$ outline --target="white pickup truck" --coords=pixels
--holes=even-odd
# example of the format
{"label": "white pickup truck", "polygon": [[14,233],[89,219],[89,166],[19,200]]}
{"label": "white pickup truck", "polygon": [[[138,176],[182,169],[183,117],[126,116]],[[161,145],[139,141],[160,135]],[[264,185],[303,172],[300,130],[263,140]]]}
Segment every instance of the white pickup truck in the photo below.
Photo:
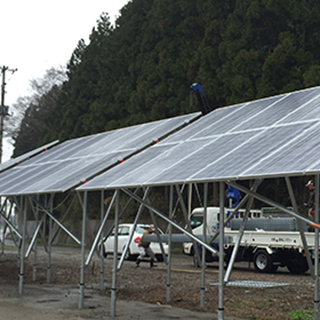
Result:
{"label": "white pickup truck", "polygon": [[[288,215],[272,212],[272,208],[266,208],[267,210],[251,210],[249,216],[236,258],[235,262],[244,261],[253,262],[256,270],[260,272],[273,273],[280,267],[287,267],[290,272],[294,274],[304,274],[309,268],[303,246],[296,219]],[[225,260],[229,261],[233,249],[238,235],[242,220],[244,210],[240,210],[234,218],[233,218],[225,229],[225,236],[230,240],[225,243]],[[220,208],[216,207],[207,207],[207,234],[212,237],[219,227],[219,220]],[[194,235],[203,235],[203,208],[195,208],[190,217],[190,224]],[[315,232],[305,232],[305,236],[308,248],[312,257],[314,256]],[[183,243],[183,253],[190,255],[194,255],[193,243]],[[213,255],[206,250],[206,262],[212,262],[218,260],[218,256]],[[225,216],[230,215],[232,209],[225,209]],[[307,231],[307,223],[301,222],[304,231]],[[219,245],[213,242],[212,245],[218,248]]]}

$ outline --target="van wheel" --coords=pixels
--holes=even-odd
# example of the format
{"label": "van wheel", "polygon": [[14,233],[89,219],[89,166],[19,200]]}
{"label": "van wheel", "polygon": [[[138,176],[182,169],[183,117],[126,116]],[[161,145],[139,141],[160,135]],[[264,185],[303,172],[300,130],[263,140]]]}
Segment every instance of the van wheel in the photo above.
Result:
{"label": "van wheel", "polygon": [[264,250],[258,250],[255,254],[253,260],[256,271],[263,273],[272,273],[276,271],[278,266],[277,265],[273,265],[273,257],[270,255]]}

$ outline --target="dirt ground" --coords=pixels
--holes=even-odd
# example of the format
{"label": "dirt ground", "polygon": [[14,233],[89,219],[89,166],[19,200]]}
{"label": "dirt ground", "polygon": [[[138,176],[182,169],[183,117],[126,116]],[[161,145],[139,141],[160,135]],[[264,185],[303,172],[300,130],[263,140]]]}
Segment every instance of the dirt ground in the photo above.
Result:
{"label": "dirt ground", "polygon": [[[86,268],[86,279],[84,309],[78,310],[80,270],[80,248],[53,247],[50,284],[47,283],[47,255],[41,246],[37,254],[37,273],[36,280],[32,282],[32,272],[34,260],[32,253],[26,262],[24,277],[23,295],[19,295],[19,269],[17,257],[17,250],[13,248],[6,249],[0,260],[0,307],[7,320],[20,319],[28,319],[39,320],[45,317],[58,320],[69,319],[110,319],[110,305],[113,260],[111,256],[104,260],[104,280],[103,287],[100,286],[100,260],[95,253],[92,263]],[[201,271],[194,268],[193,259],[180,253],[174,253],[172,259],[171,286],[171,301],[167,303],[167,273],[165,263],[157,263],[157,267],[150,269],[148,262],[142,262],[140,268],[135,269],[133,261],[125,261],[117,277],[117,295],[116,316],[120,319],[145,319],[147,314],[149,319],[217,319],[218,297],[218,264],[206,264],[205,306],[201,308],[200,303]],[[291,275],[286,269],[281,268],[274,274],[260,274],[255,272],[252,266],[243,263],[236,265],[231,275],[229,285],[237,281],[263,281],[278,283],[282,286],[270,287],[243,287],[227,285],[224,292],[225,319],[278,320],[289,320],[288,311],[313,309],[314,282],[309,273],[302,275]]]}

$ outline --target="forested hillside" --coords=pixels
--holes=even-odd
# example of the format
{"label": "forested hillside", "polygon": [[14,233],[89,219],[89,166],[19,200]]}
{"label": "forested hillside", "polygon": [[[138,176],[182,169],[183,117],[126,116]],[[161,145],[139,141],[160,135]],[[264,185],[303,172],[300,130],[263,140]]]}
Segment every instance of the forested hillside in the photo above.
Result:
{"label": "forested hillside", "polygon": [[[68,79],[63,85],[59,98],[46,116],[46,131],[42,133],[31,148],[43,143],[57,139],[63,140],[125,126],[178,115],[190,112],[189,89],[190,85],[195,82],[201,83],[210,101],[213,106],[223,106],[313,86],[320,84],[320,2],[311,0],[132,0],[123,8],[115,26],[111,26],[107,12],[102,14],[93,29],[87,47],[82,39],[72,54],[68,68]],[[19,150],[15,150],[15,157],[19,154]]]}
{"label": "forested hillside", "polygon": [[[190,106],[190,85],[196,82],[201,83],[212,106],[223,106],[314,86],[320,85],[320,2],[312,0],[132,0],[123,8],[115,26],[111,26],[108,14],[103,12],[92,31],[88,45],[80,39],[67,67],[67,80],[61,85],[54,87],[32,105],[26,114],[16,140],[15,156],[48,142],[58,139],[62,141],[68,139],[126,126],[179,115],[193,111]],[[280,198],[285,201],[287,195],[283,181],[277,180],[264,186],[266,193]],[[305,189],[303,180],[295,183],[295,190],[301,197]]]}
{"label": "forested hillside", "polygon": [[60,98],[47,123],[51,124],[45,138],[38,143],[48,142],[57,138],[62,140],[143,122],[182,114],[190,111],[189,92],[190,83],[200,82],[205,90],[209,99],[214,106],[222,106],[308,87],[320,84],[320,2],[308,0],[133,0],[123,8],[114,28],[112,27],[107,14],[102,14],[90,37],[90,43],[87,47],[82,40],[72,55],[68,71],[68,81],[64,84]]}

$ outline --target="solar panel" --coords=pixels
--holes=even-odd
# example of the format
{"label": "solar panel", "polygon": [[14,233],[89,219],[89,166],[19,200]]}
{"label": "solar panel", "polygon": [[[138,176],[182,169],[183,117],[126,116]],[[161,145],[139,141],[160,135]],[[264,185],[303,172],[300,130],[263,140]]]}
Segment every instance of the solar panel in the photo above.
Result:
{"label": "solar panel", "polygon": [[42,146],[26,153],[18,157],[14,158],[12,158],[1,164],[0,165],[0,172],[1,172],[9,168],[19,164],[24,161],[30,158],[35,155],[47,150],[49,148],[55,145],[60,141],[57,140],[55,141],[50,143]]}
{"label": "solar panel", "polygon": [[153,144],[164,137],[182,127],[200,115],[200,112],[187,115],[148,123],[120,129],[67,141],[56,146],[0,174],[1,183],[0,188],[0,195],[8,196],[11,195],[25,195],[30,194],[63,192],[80,185],[92,177],[117,164],[136,153]]}
{"label": "solar panel", "polygon": [[275,177],[287,175],[313,174],[320,171],[320,159],[318,153],[314,151],[320,143],[320,86],[309,89],[303,90],[240,104],[215,110],[159,143],[142,152],[114,168],[97,177],[78,189],[83,190],[163,185],[167,184],[180,183],[246,179],[257,177]]}

